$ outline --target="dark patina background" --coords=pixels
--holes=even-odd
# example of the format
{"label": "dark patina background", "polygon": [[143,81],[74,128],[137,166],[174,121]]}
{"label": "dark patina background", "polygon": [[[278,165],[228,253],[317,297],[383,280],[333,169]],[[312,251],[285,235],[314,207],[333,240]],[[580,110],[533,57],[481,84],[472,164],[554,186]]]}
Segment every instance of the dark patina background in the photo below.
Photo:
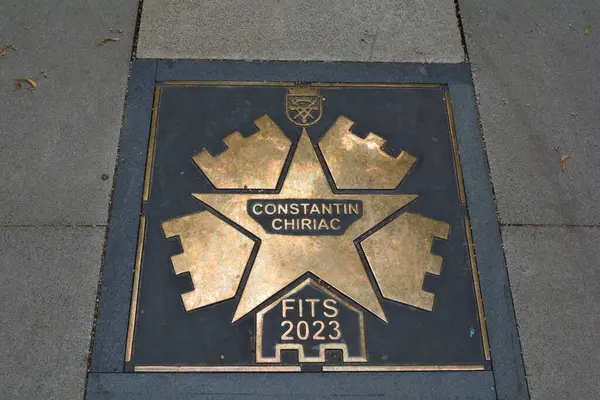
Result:
{"label": "dark patina background", "polygon": [[[214,188],[192,161],[192,156],[206,147],[213,155],[225,149],[221,139],[238,129],[245,137],[257,131],[252,121],[267,113],[295,144],[302,130],[285,117],[285,87],[259,86],[164,86],[161,91],[150,198],[143,208],[147,228],[142,265],[133,357],[133,365],[255,365],[254,318],[252,313],[232,325],[231,321],[238,298],[189,312],[183,308],[180,295],[192,289],[189,276],[175,274],[169,257],[182,251],[178,239],[165,239],[160,224],[169,219],[204,210],[203,205],[191,193],[211,192]],[[430,312],[386,300],[381,300],[389,323],[384,323],[365,310],[366,342],[369,365],[447,365],[484,363],[476,303],[464,227],[465,206],[460,203],[443,87],[393,88],[324,87],[318,89],[325,99],[322,120],[306,129],[314,145],[341,114],[356,122],[352,131],[362,137],[371,131],[387,140],[387,148],[396,156],[402,149],[417,157],[417,162],[396,193],[418,194],[419,198],[403,209],[448,223],[451,227],[448,241],[434,241],[433,252],[444,257],[441,276],[427,275],[423,288],[436,294],[434,311]]]}

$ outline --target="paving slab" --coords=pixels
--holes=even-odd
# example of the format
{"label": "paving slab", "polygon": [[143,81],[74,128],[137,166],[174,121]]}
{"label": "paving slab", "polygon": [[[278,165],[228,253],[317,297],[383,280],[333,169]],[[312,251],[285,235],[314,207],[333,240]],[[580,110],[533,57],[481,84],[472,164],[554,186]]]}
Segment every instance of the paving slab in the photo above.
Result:
{"label": "paving slab", "polygon": [[[597,67],[600,63],[600,42],[597,24],[600,19],[600,10],[596,0],[576,0],[572,2],[523,1],[461,0],[459,2],[470,61],[472,66],[475,86],[479,100],[479,107],[501,222],[511,224],[600,224],[600,175],[599,140],[600,114],[598,110],[600,95],[597,88],[600,83]],[[560,160],[562,155],[568,155],[565,172],[561,172]],[[584,30],[591,25],[587,36]]]}
{"label": "paving slab", "polygon": [[88,353],[104,234],[105,228],[1,227],[0,232],[0,315],[1,326],[0,337],[0,398],[14,400],[47,399],[77,399],[83,396]]}
{"label": "paving slab", "polygon": [[532,399],[595,399],[600,391],[599,373],[600,355],[596,346],[600,341],[600,316],[598,312],[600,305],[600,257],[597,250],[600,246],[600,228],[568,227],[503,227],[502,232],[526,369]]}
{"label": "paving slab", "polygon": [[[0,3],[0,49],[12,42],[18,51],[10,49],[0,60],[0,111],[0,201],[2,208],[0,224],[101,224],[106,222],[122,114],[138,0],[82,1],[28,1],[10,0]],[[25,82],[22,89],[16,91],[15,80],[18,76],[32,78],[40,85],[32,91]],[[100,46],[100,41],[107,37],[121,38]]]}
{"label": "paving slab", "polygon": [[416,1],[390,0],[375,2],[356,0],[343,2],[330,0],[318,2],[300,2],[288,0],[273,2],[253,0],[243,2],[231,1],[144,0],[137,56],[143,58],[278,60],[432,62],[462,63],[464,56],[453,0],[420,0]]}

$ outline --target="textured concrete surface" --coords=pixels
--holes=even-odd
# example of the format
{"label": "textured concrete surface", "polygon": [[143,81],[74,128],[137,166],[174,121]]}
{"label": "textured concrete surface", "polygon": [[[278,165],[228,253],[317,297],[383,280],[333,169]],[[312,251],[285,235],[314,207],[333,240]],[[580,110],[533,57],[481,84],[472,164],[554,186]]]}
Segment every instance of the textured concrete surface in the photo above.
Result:
{"label": "textured concrete surface", "polygon": [[522,227],[503,227],[502,233],[526,367],[531,395],[534,400],[562,399],[566,400],[595,399],[600,391],[600,353],[597,348],[600,341],[600,256],[597,251],[600,246],[600,228]]}
{"label": "textured concrete surface", "polygon": [[137,55],[141,58],[160,58],[310,60],[425,62],[462,62],[464,58],[453,0],[385,0],[373,2],[363,0],[306,2],[288,0],[274,1],[250,0],[242,2],[235,1],[179,0],[144,0]]}
{"label": "textured concrete surface", "polygon": [[[80,399],[83,395],[90,338],[105,228],[89,226],[106,223],[128,74],[132,40],[138,0],[76,1],[7,0],[0,2],[0,49],[11,43],[16,47],[0,57],[0,319],[0,399]],[[17,91],[14,79],[20,77],[33,78],[39,86],[34,91],[26,83]],[[116,37],[122,39],[97,46],[104,37]]]}
{"label": "textured concrete surface", "polygon": [[[501,222],[512,224],[600,224],[600,140],[600,114],[597,109],[600,101],[598,65],[600,65],[600,10],[597,0],[576,0],[568,2],[541,0],[521,1],[459,0],[469,56],[472,66],[482,122]],[[562,154],[567,154],[566,171],[561,173],[560,160]],[[589,35],[584,34],[585,28],[591,25]]]}
{"label": "textured concrete surface", "polygon": [[87,360],[104,233],[104,228],[71,228],[35,227],[13,228],[1,227],[0,232],[0,319],[2,323],[0,337],[0,398],[14,400],[51,400],[80,399],[83,395]]}
{"label": "textured concrete surface", "polygon": [[[18,49],[0,57],[0,172],[0,202],[2,206],[0,224],[101,224],[106,222],[124,100],[138,1],[134,0],[118,0],[96,1],[89,0],[47,1],[8,0],[0,2],[0,49],[10,42]],[[16,91],[15,81],[17,77],[31,77],[40,85],[34,91],[25,87]],[[120,37],[121,41],[97,46],[104,37]]]}
{"label": "textured concrete surface", "polygon": [[[598,85],[600,81],[597,71],[600,60],[600,43],[595,25],[600,18],[600,11],[595,0],[577,0],[568,3],[542,0],[522,1],[458,0],[479,104],[479,108],[500,219],[504,225],[502,232],[529,387],[533,399],[595,399],[600,391],[598,380],[600,355],[596,348],[600,340],[598,311],[600,307],[599,258],[596,251],[600,244],[600,230],[588,226],[600,225],[600,122]],[[561,172],[560,159],[562,155],[568,155],[565,172]]]}

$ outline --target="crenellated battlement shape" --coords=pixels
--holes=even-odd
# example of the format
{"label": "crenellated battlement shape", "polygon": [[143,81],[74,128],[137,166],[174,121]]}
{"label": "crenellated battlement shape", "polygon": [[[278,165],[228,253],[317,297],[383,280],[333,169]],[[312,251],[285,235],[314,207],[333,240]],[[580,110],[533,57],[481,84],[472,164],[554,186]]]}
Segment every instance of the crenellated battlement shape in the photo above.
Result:
{"label": "crenellated battlement shape", "polygon": [[222,139],[228,149],[214,157],[207,150],[203,150],[192,159],[217,189],[275,189],[291,146],[291,142],[273,120],[268,115],[264,115],[254,121],[258,131],[245,139],[238,130]]}
{"label": "crenellated battlement shape", "polygon": [[355,122],[344,116],[340,116],[319,142],[319,147],[338,189],[395,189],[408,173],[417,158],[403,150],[396,158],[381,149],[387,141],[371,132],[363,139],[350,131]]}

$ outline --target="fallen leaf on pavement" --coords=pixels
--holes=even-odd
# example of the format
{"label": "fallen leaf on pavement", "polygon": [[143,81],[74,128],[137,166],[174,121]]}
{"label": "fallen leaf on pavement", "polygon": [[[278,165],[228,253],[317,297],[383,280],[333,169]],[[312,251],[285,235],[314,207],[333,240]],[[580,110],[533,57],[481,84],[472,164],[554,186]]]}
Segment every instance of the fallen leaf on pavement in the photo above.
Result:
{"label": "fallen leaf on pavement", "polygon": [[584,35],[588,35],[590,31],[591,27],[589,25],[584,31]]}
{"label": "fallen leaf on pavement", "polygon": [[570,157],[566,154],[561,156],[560,163],[561,171],[564,172],[566,171],[566,160]]}
{"label": "fallen leaf on pavement", "polygon": [[7,50],[6,48],[2,48],[2,50],[0,52],[0,56],[5,56],[7,54]]}
{"label": "fallen leaf on pavement", "polygon": [[7,48],[9,48],[15,51],[17,51],[17,48],[13,45],[11,44],[13,43],[8,43],[7,46]]}
{"label": "fallen leaf on pavement", "polygon": [[20,85],[21,82],[26,82],[30,84],[33,89],[34,87],[34,89],[38,87],[38,85],[33,79],[29,78],[16,78],[17,83]]}
{"label": "fallen leaf on pavement", "polygon": [[98,45],[101,46],[105,44],[106,42],[111,41],[117,42],[121,40],[120,38],[116,37],[108,37],[101,40]]}

